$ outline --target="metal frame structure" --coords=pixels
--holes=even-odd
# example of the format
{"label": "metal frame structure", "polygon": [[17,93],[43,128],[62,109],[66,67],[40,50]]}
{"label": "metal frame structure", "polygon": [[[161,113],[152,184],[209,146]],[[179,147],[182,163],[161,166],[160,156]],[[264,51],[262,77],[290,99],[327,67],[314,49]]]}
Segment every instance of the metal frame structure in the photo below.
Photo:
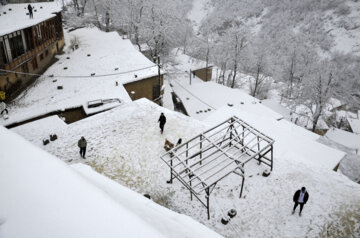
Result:
{"label": "metal frame structure", "polygon": [[[208,219],[210,219],[209,202],[210,195],[218,182],[232,173],[234,173],[242,177],[240,196],[241,199],[245,177],[245,165],[251,160],[256,159],[259,165],[263,163],[273,169],[273,148],[274,140],[267,136],[237,117],[233,116],[227,120],[174,148],[160,157],[170,168],[170,179],[167,183],[172,183],[174,178],[178,179],[190,192],[190,198],[196,197],[207,209]],[[200,198],[205,192],[205,199]],[[270,153],[270,157],[266,156]]]}

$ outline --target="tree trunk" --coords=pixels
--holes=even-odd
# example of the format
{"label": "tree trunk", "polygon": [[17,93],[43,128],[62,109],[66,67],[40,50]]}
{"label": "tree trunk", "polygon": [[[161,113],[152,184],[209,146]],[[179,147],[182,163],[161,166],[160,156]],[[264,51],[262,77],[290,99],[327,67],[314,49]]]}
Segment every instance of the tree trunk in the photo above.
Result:
{"label": "tree trunk", "polygon": [[110,24],[110,15],[108,9],[106,12],[106,32],[109,32],[110,28],[109,30]]}
{"label": "tree trunk", "polygon": [[258,64],[257,69],[257,73],[256,75],[254,87],[252,95],[254,97],[256,96],[259,83],[260,69],[261,68]]}

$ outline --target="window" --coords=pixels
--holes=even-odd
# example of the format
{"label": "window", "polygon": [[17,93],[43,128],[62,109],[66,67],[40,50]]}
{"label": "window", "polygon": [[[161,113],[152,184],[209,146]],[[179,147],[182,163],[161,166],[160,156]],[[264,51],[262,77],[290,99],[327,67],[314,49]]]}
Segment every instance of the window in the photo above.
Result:
{"label": "window", "polygon": [[49,52],[48,50],[45,50],[45,56],[48,56]]}
{"label": "window", "polygon": [[5,46],[4,41],[0,40],[0,68],[6,64],[8,63],[7,57],[6,54]]}
{"label": "window", "polygon": [[31,62],[33,70],[37,69],[38,67],[37,61],[35,56]]}
{"label": "window", "polygon": [[32,29],[30,28],[28,28],[24,30],[25,38],[28,51],[29,50],[30,50],[34,49],[33,34]]}
{"label": "window", "polygon": [[12,34],[11,33],[9,40],[10,47],[11,51],[11,54],[13,58],[16,58],[20,56],[25,53],[24,47],[23,44],[22,37],[20,32],[16,32]]}
{"label": "window", "polygon": [[44,55],[42,54],[40,54],[40,60],[43,60],[44,59]]}
{"label": "window", "polygon": [[160,86],[159,84],[155,84],[154,86],[153,84],[153,96],[152,94],[153,98],[152,99],[154,100],[159,98],[160,96]]}

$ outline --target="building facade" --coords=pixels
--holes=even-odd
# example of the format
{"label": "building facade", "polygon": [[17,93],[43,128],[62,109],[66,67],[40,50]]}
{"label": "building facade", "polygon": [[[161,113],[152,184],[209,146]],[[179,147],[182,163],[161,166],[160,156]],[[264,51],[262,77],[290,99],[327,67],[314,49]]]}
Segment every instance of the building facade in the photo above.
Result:
{"label": "building facade", "polygon": [[0,91],[2,91],[2,96],[5,92],[6,97],[13,96],[22,88],[26,87],[27,85],[34,77],[28,74],[29,73],[37,74],[42,72],[51,64],[55,54],[59,53],[62,49],[64,45],[64,36],[62,26],[62,18],[61,11],[51,13],[51,17],[38,23],[0,36],[0,69],[7,71],[0,71]]}

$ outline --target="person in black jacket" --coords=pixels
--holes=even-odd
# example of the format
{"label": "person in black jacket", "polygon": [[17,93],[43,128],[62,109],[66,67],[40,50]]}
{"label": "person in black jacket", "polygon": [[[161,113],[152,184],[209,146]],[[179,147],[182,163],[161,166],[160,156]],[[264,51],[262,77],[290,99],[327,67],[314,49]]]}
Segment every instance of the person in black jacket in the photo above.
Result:
{"label": "person in black jacket", "polygon": [[161,130],[161,135],[163,133],[165,122],[166,124],[166,118],[162,112],[161,114],[158,121],[159,122],[159,126]]}
{"label": "person in black jacket", "polygon": [[33,7],[29,4],[27,8],[28,8],[29,13],[29,17],[32,18],[33,18]]}
{"label": "person in black jacket", "polygon": [[294,204],[295,202],[294,207],[292,213],[293,215],[295,212],[295,210],[298,205],[300,205],[300,209],[299,216],[301,216],[302,210],[304,205],[308,200],[309,196],[308,192],[307,192],[305,187],[302,187],[301,190],[297,190],[294,195],[293,198]]}
{"label": "person in black jacket", "polygon": [[80,149],[80,154],[83,159],[85,159],[85,156],[87,143],[86,139],[82,136],[80,140],[78,142],[78,146]]}

